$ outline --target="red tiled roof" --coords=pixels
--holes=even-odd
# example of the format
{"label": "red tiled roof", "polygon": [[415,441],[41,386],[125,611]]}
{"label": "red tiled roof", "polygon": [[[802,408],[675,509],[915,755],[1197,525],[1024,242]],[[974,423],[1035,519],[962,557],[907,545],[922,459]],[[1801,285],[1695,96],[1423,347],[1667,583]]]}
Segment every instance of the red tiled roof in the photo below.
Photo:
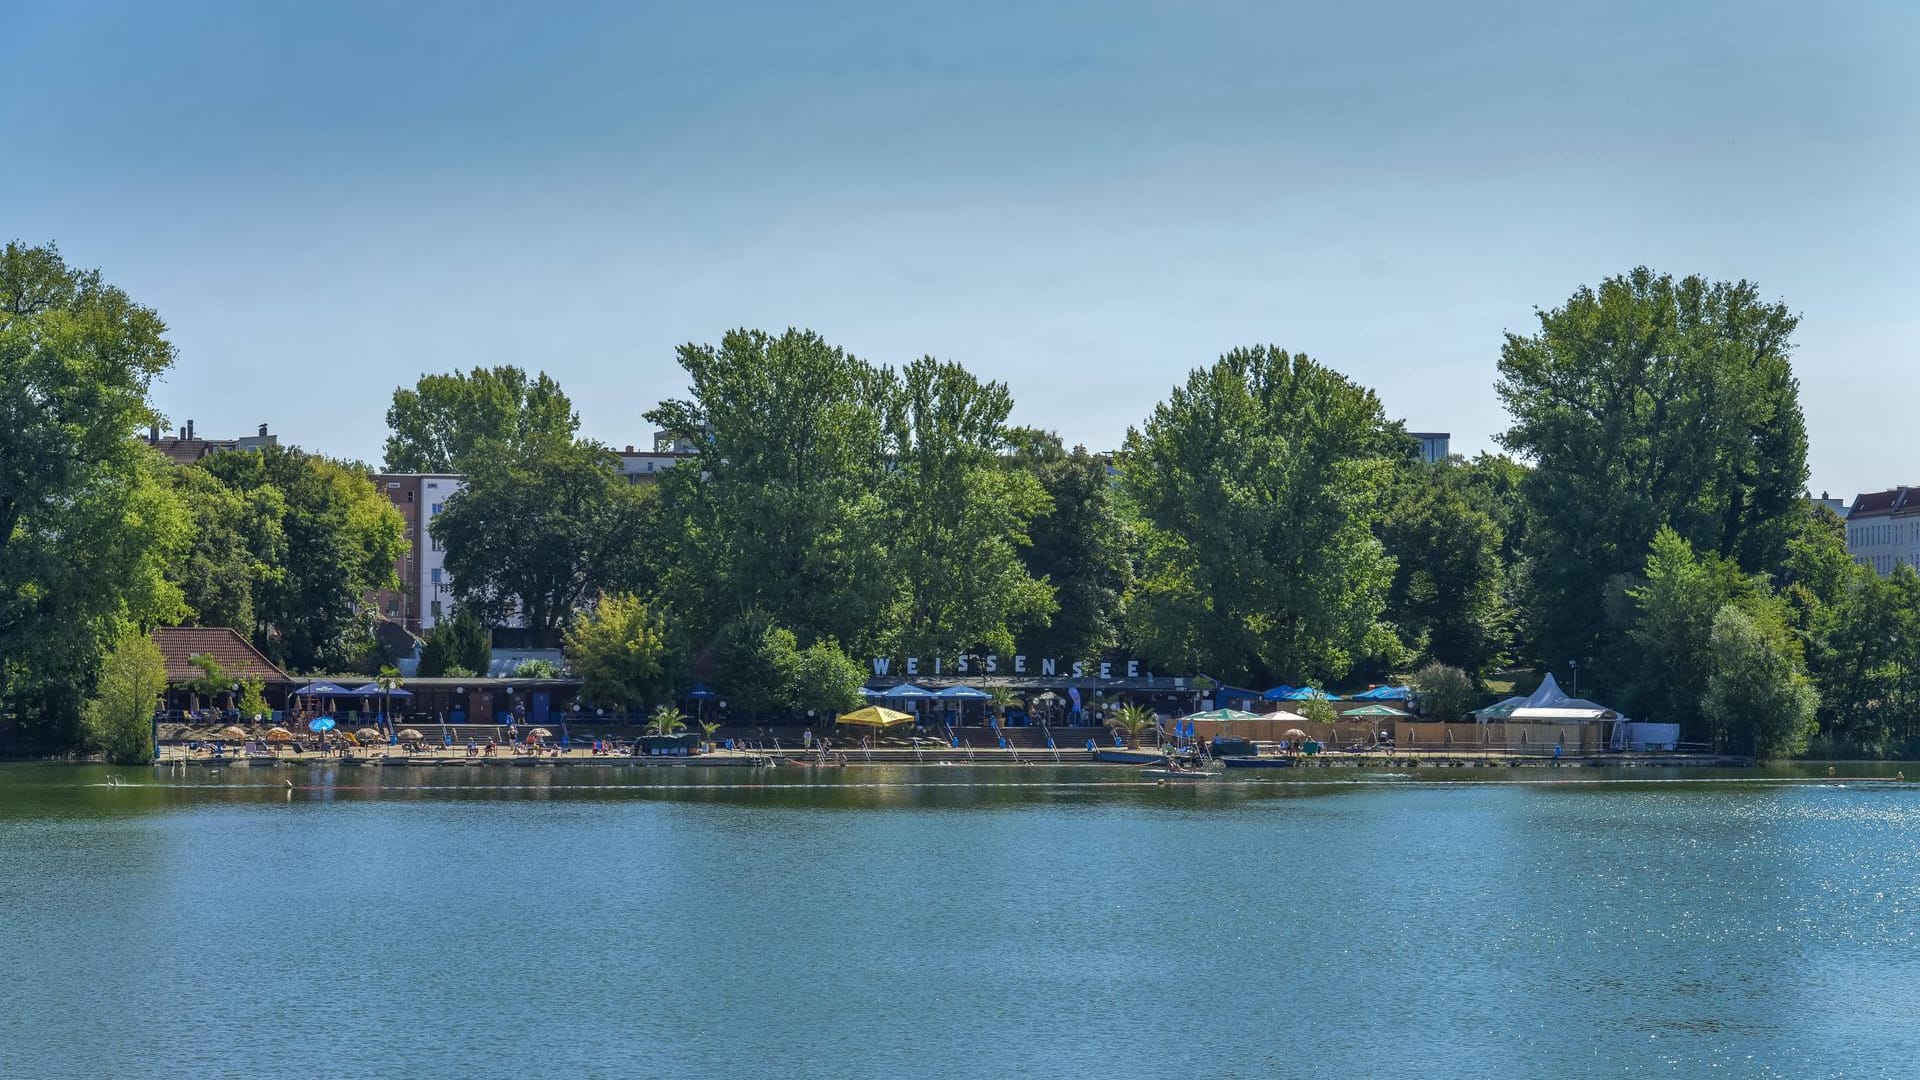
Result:
{"label": "red tiled roof", "polygon": [[1895,489],[1858,495],[1847,516],[1851,519],[1865,516],[1902,515],[1920,512],[1920,488],[1903,486]]}
{"label": "red tiled roof", "polygon": [[244,675],[258,677],[270,683],[288,683],[293,681],[259,652],[237,632],[228,628],[202,628],[177,627],[156,629],[151,636],[164,655],[168,682],[188,682],[202,677],[203,672],[190,661],[196,655],[209,654],[228,672],[236,676]]}

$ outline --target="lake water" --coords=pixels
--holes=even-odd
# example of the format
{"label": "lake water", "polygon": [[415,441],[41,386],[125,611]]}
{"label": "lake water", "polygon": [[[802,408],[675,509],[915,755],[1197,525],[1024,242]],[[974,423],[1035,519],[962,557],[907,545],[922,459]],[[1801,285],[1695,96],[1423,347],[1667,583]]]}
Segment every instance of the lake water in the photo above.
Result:
{"label": "lake water", "polygon": [[0,1076],[466,1076],[859,1077],[1086,1076],[1915,1076],[1920,1064],[1920,787],[1881,782],[1788,782],[1781,773],[1634,774],[1620,782],[1593,770],[1448,770],[1443,780],[1329,769],[1182,789],[1139,784],[1123,769],[1034,767],[811,770],[281,769],[217,773],[0,765]]}

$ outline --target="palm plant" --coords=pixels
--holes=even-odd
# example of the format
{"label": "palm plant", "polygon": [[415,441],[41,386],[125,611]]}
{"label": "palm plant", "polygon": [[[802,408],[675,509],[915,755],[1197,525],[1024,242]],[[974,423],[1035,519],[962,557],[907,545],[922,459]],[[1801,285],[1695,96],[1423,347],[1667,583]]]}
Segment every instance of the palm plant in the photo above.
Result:
{"label": "palm plant", "polygon": [[656,708],[649,718],[645,731],[648,735],[663,736],[671,736],[685,731],[687,727],[687,717],[676,708],[670,705],[661,705]]}
{"label": "palm plant", "polygon": [[704,741],[710,746],[713,744],[715,735],[722,725],[716,721],[703,721],[698,724],[702,732]]}
{"label": "palm plant", "polygon": [[996,686],[987,690],[988,697],[987,704],[1003,726],[1007,710],[1016,700],[1014,695],[1008,688]]}
{"label": "palm plant", "polygon": [[1128,704],[1115,711],[1113,722],[1115,727],[1126,735],[1129,748],[1138,748],[1140,733],[1154,724],[1156,719],[1155,713],[1147,706],[1136,704]]}

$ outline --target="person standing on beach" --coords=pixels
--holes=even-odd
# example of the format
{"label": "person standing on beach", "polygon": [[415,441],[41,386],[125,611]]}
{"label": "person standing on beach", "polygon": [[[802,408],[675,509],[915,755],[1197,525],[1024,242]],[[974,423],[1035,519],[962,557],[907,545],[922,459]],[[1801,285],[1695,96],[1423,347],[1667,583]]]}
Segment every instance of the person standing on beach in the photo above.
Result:
{"label": "person standing on beach", "polygon": [[811,750],[813,742],[813,734],[809,726],[803,733],[803,747]]}

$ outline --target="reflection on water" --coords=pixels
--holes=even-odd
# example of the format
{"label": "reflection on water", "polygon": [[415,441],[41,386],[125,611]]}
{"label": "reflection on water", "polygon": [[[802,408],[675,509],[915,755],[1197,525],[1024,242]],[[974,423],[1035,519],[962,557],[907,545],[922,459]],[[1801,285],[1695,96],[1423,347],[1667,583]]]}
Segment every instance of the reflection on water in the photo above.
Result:
{"label": "reflection on water", "polygon": [[1920,790],[1879,780],[1806,780],[1809,770],[1602,773],[1597,770],[1318,770],[1159,788],[1115,767],[720,770],[608,768],[141,770],[0,765],[0,909],[8,912],[9,995],[0,1015],[0,1076],[363,1075],[956,1076],[1001,1075],[1903,1075],[1919,1045],[1910,1018],[1920,948]]}

